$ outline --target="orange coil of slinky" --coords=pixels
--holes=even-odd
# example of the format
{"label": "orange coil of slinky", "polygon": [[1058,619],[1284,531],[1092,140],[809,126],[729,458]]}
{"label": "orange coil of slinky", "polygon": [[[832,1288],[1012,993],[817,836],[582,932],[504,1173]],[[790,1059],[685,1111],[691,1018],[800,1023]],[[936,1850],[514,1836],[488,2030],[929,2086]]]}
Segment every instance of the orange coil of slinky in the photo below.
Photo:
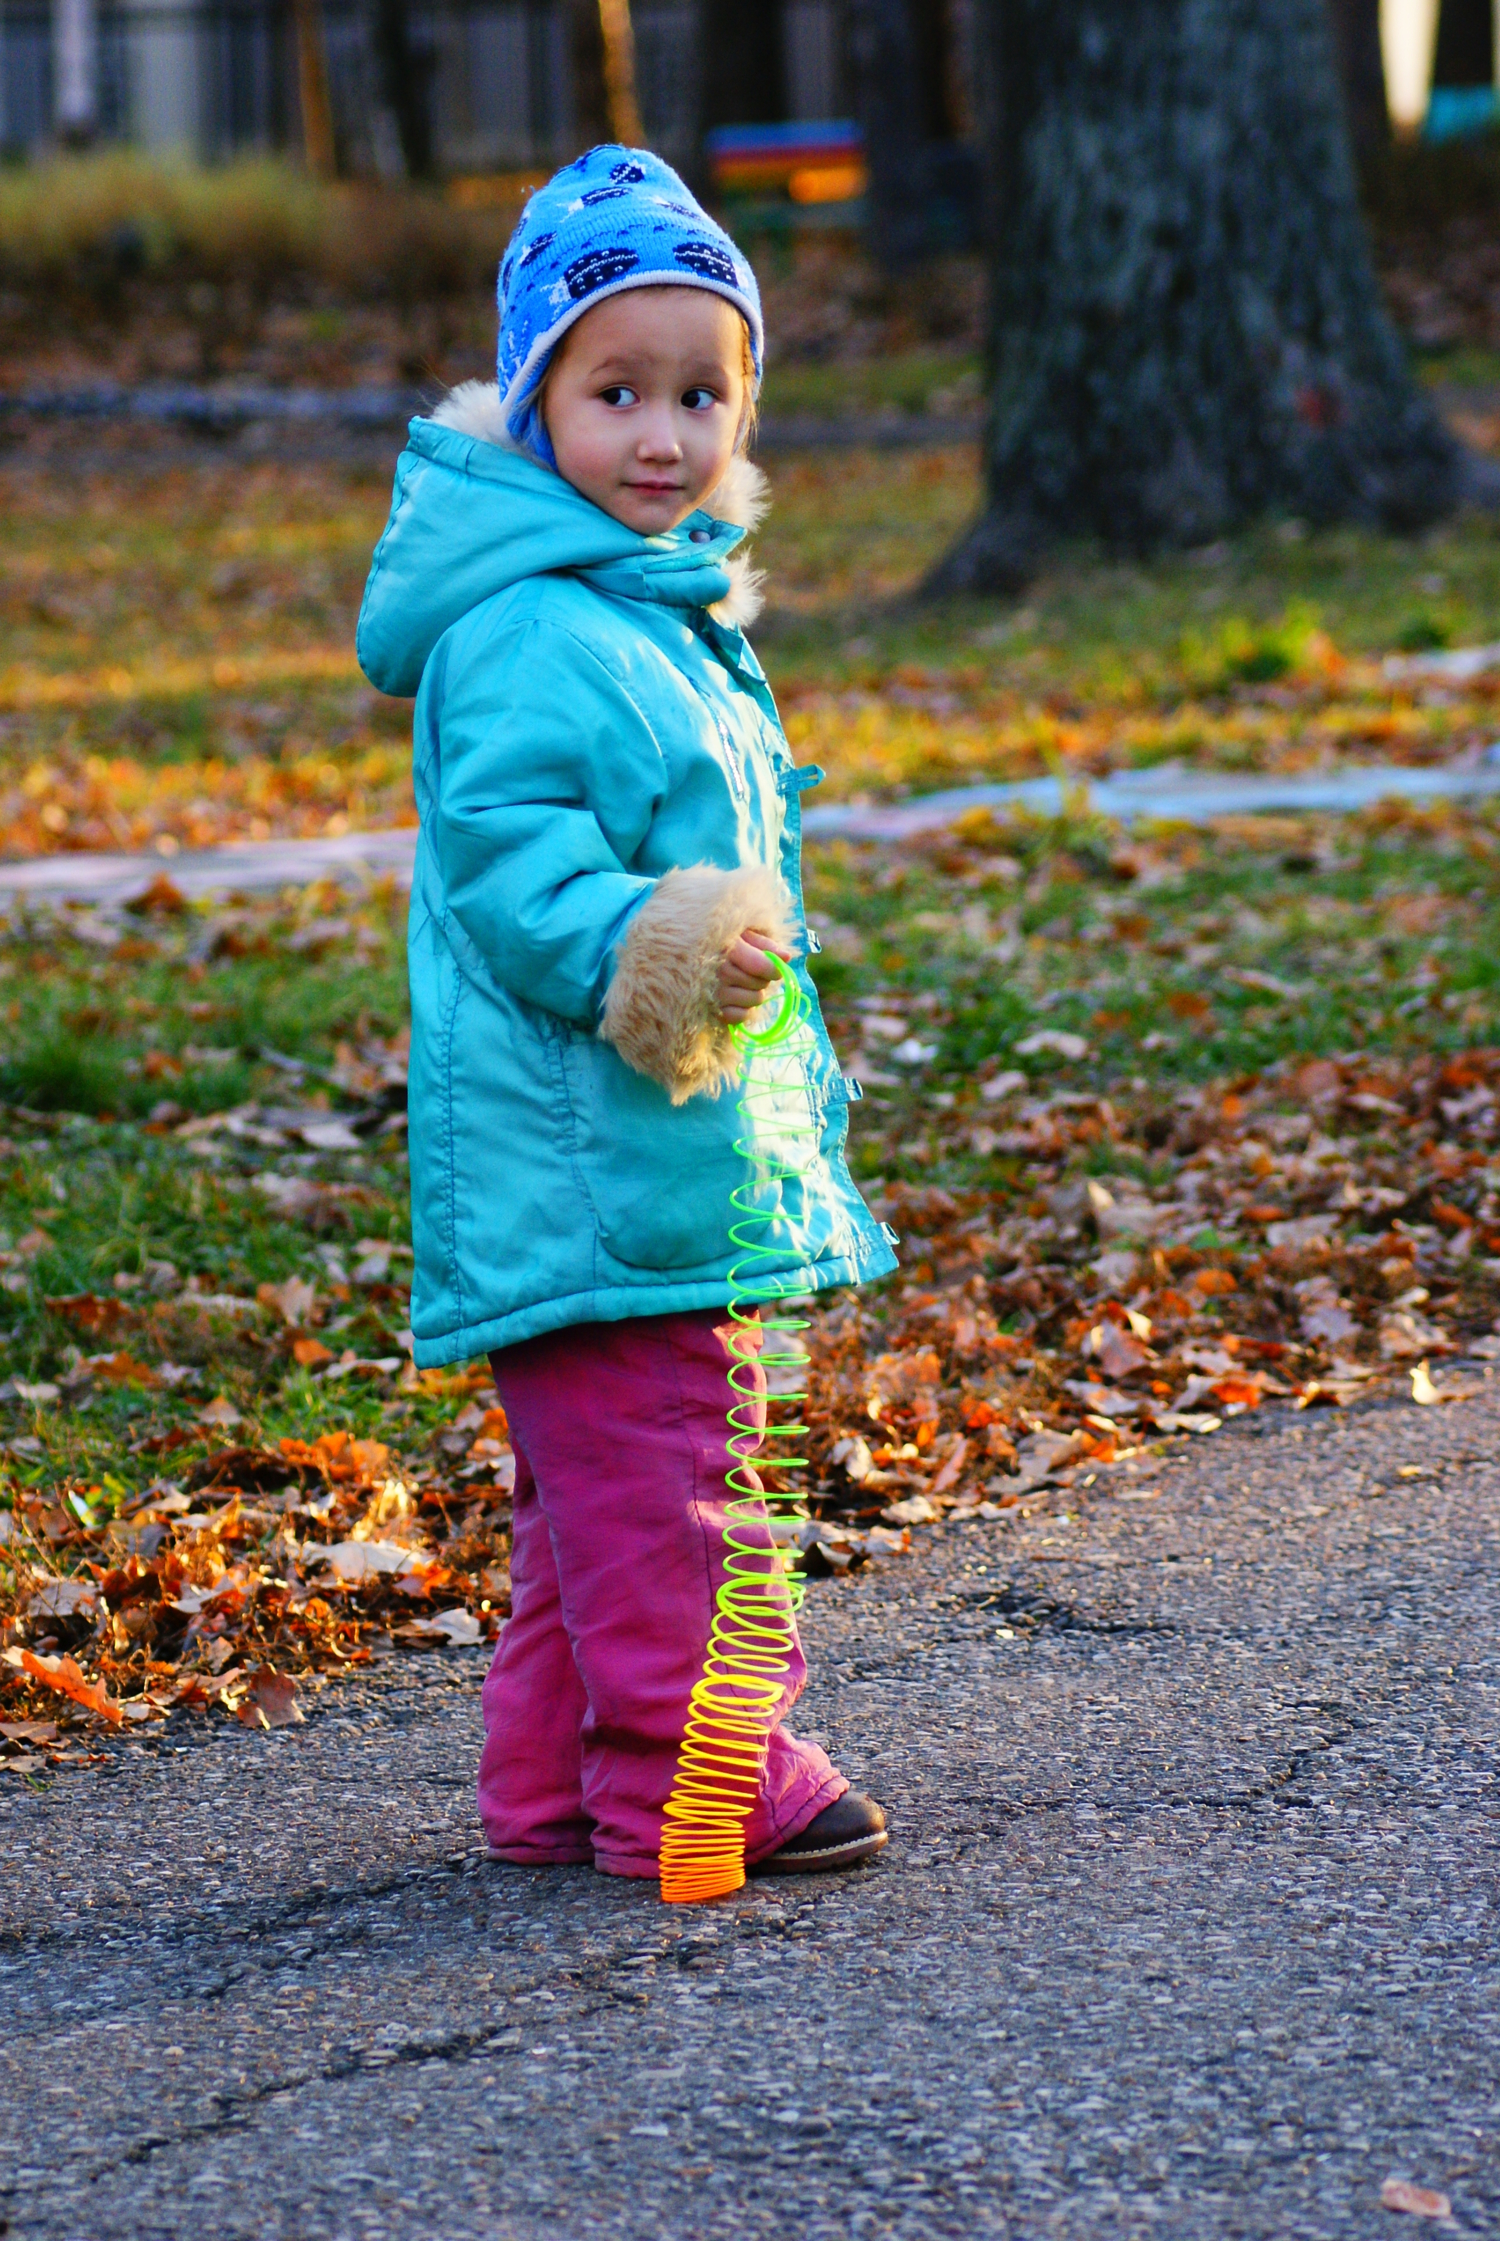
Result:
{"label": "orange coil of slinky", "polygon": [[660,1848],[661,1896],[671,1903],[698,1901],[733,1893],[745,1882],[745,1827],[759,1796],[767,1744],[791,1666],[803,1582],[793,1568],[797,1528],[806,1515],[799,1491],[765,1485],[751,1458],[761,1454],[777,1476],[806,1469],[806,1458],[784,1450],[804,1436],[802,1423],[787,1420],[760,1428],[764,1380],[774,1381],[779,1409],[804,1401],[806,1392],[786,1389],[786,1374],[805,1368],[806,1354],[796,1339],[807,1319],[776,1309],[805,1287],[805,1273],[766,1265],[783,1258],[774,1241],[785,1183],[804,1174],[816,1153],[818,1133],[800,1062],[809,1041],[806,999],[791,969],[774,957],[784,983],[781,1011],[769,1029],[736,1031],[744,1061],[740,1152],[746,1173],[732,1195],[730,1237],[737,1255],[729,1274],[729,1314],[732,1322],[724,1576],[716,1597],[702,1673],[691,1696]]}

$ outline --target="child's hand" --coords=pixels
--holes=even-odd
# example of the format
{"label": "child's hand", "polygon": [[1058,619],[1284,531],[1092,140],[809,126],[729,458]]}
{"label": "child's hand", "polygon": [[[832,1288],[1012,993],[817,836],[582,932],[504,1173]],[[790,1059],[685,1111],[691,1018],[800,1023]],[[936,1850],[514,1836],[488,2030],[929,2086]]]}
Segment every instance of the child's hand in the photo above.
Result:
{"label": "child's hand", "polygon": [[776,968],[770,963],[768,953],[789,959],[789,952],[776,949],[771,937],[754,928],[748,928],[724,956],[719,969],[717,990],[720,1013],[733,1024],[741,1023],[753,1014],[763,1000],[769,983],[776,978]]}

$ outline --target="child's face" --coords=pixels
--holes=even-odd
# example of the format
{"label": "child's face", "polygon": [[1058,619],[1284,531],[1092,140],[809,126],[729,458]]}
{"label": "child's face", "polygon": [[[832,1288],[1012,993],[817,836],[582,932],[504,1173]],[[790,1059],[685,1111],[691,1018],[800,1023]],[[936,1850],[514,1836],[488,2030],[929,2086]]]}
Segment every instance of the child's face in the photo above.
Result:
{"label": "child's face", "polygon": [[544,404],[545,423],[561,475],[602,510],[643,535],[657,534],[679,525],[718,484],[731,461],[746,402],[744,323],[733,305],[706,290],[670,284],[637,288],[607,299],[584,315],[564,338],[547,380]]}

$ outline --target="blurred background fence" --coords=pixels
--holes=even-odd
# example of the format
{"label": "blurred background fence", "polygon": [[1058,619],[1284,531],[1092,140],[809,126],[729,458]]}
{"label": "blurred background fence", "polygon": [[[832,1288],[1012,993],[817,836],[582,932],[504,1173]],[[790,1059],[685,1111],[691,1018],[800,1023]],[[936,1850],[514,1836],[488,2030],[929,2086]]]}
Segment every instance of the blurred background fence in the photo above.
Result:
{"label": "blurred background fence", "polygon": [[[94,51],[90,138],[207,160],[301,146],[297,27],[292,0],[129,0],[97,9],[91,28]],[[565,5],[447,0],[443,6],[412,11],[407,34],[428,107],[439,166],[449,172],[542,168],[572,153],[574,98],[569,12]],[[378,14],[365,0],[326,0],[321,12],[340,169],[386,175],[405,168],[382,90]],[[57,137],[61,91],[54,9],[40,0],[6,0],[0,16],[0,144],[10,157],[38,153]],[[682,4],[640,8],[635,17],[638,82],[653,141],[665,152],[690,153],[697,130],[696,9]]]}
{"label": "blurred background fence", "polygon": [[[0,0],[0,149],[14,161],[72,137],[211,161],[252,151],[300,149],[305,139],[298,51],[310,0]],[[577,150],[587,105],[577,81],[577,0],[446,0],[437,5],[393,5],[390,0],[313,0],[326,67],[338,170],[389,177],[409,168],[387,90],[392,19],[397,16],[410,95],[423,107],[436,172],[448,175],[548,168]],[[642,123],[653,146],[690,172],[699,165],[705,133],[722,124],[834,119],[854,113],[856,6],[844,0],[638,0],[632,9],[636,87]],[[913,10],[934,140],[962,137],[974,35],[973,0],[925,0]]]}

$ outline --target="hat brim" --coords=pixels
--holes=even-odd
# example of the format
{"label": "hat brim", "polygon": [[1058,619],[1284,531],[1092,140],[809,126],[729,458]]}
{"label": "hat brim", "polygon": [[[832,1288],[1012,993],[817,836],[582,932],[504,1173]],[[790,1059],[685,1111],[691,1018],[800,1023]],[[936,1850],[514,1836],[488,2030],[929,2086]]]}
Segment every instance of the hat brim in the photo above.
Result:
{"label": "hat brim", "polygon": [[544,376],[547,364],[567,332],[587,313],[611,297],[649,287],[683,287],[717,295],[741,313],[750,333],[758,394],[764,351],[763,321],[754,305],[734,287],[686,270],[632,272],[596,290],[570,308],[556,323],[536,338],[501,399],[501,418],[514,443],[519,441],[519,432],[512,423],[530,404]]}

